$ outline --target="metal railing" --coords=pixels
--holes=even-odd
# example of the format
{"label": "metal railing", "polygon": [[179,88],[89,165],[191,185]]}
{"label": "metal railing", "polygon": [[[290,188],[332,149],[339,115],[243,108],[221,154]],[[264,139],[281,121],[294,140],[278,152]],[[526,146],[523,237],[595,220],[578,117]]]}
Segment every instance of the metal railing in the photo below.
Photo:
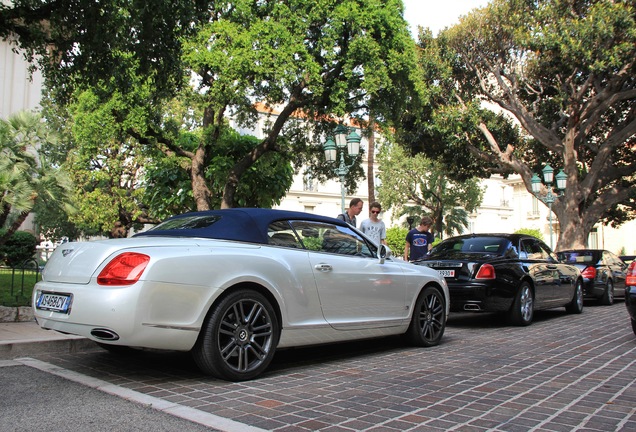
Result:
{"label": "metal railing", "polygon": [[0,266],[0,283],[2,283],[0,290],[6,293],[8,291],[10,298],[19,303],[20,300],[31,296],[33,285],[41,279],[41,270],[37,261],[33,259],[14,267]]}

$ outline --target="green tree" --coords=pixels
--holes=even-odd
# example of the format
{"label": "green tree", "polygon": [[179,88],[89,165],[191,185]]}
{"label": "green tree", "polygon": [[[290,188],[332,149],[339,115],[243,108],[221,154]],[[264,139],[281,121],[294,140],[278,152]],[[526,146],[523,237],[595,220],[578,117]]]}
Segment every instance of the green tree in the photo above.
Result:
{"label": "green tree", "polygon": [[[18,36],[17,43],[43,56],[47,82],[60,102],[71,89],[90,87],[107,102],[116,92],[142,94],[147,90],[147,97],[131,97],[127,106],[118,106],[114,114],[119,122],[126,124],[128,134],[141,144],[148,144],[188,164],[193,198],[199,210],[210,208],[215,199],[205,175],[230,113],[240,128],[256,128],[258,112],[256,102],[271,112],[268,126],[258,145],[238,160],[227,173],[221,199],[221,207],[237,206],[236,193],[243,176],[267,152],[292,154],[295,167],[308,163],[315,178],[320,179],[335,175],[322,162],[320,149],[307,138],[320,141],[338,121],[348,115],[363,119],[371,113],[376,124],[388,124],[401,109],[418,80],[415,46],[402,15],[403,6],[400,0],[345,0],[337,3],[330,0],[254,1],[235,1],[197,2],[189,13],[190,2],[175,2],[174,16],[169,16],[172,5],[155,1],[144,5],[107,2],[93,8],[89,2],[68,5],[71,12],[52,12],[37,2],[18,1],[15,7],[3,7],[1,21]],[[166,102],[182,88],[178,99],[188,107],[187,117],[169,115],[165,110]],[[195,148],[183,148],[176,127],[195,133],[200,138]],[[347,180],[349,188],[362,171],[357,166]],[[151,39],[158,32],[166,32],[156,42]],[[51,55],[43,48],[52,44]]]}
{"label": "green tree", "polygon": [[52,166],[38,149],[57,140],[57,135],[51,131],[38,115],[27,111],[14,114],[7,119],[0,119],[0,227],[5,229],[0,239],[0,246],[14,234],[33,210],[37,202],[45,201],[53,208],[59,207],[67,211],[72,211],[69,195],[71,186],[68,178],[58,169]]}
{"label": "green tree", "polygon": [[[636,10],[632,1],[549,0],[541,2],[518,0],[494,0],[491,4],[464,17],[459,24],[443,32],[434,40],[428,31],[420,34],[422,64],[432,86],[438,90],[432,104],[407,119],[405,123],[413,148],[426,149],[427,155],[455,161],[458,173],[518,173],[530,192],[532,172],[539,172],[544,164],[563,169],[567,176],[568,186],[563,197],[551,205],[560,225],[561,234],[556,249],[585,247],[590,230],[600,219],[618,224],[636,216],[636,154],[633,150],[636,130],[636,67]],[[499,110],[485,109],[486,104]],[[519,129],[509,120],[512,116]]]}
{"label": "green tree", "polygon": [[195,28],[192,24],[209,18],[208,5],[215,2],[204,1],[175,0],[168,2],[161,0],[129,1],[57,0],[53,2],[42,0],[14,0],[0,3],[0,38],[10,42],[22,49],[26,60],[42,70],[49,88],[55,89],[60,100],[68,100],[77,87],[93,86],[111,78],[115,87],[123,90],[130,86],[129,76],[131,67],[135,68],[138,74],[145,76],[153,83],[154,93],[161,96],[172,95],[182,82],[181,47],[181,38],[186,37]]}
{"label": "green tree", "polygon": [[[482,201],[483,192],[476,179],[472,179],[460,182],[450,180],[446,174],[448,169],[441,164],[430,159],[420,153],[410,157],[403,147],[395,144],[383,146],[378,159],[381,168],[379,193],[380,201],[388,208],[392,208],[398,216],[406,214],[415,215],[418,222],[425,212],[434,219],[434,233],[450,235],[462,232],[468,225],[468,214],[476,210]],[[415,203],[415,207],[407,205],[408,201]]]}
{"label": "green tree", "polygon": [[72,178],[76,186],[74,196],[78,211],[70,218],[73,223],[84,230],[113,237],[126,237],[133,226],[139,228],[145,223],[155,223],[159,221],[151,216],[143,200],[144,188],[144,167],[150,160],[143,148],[127,136],[124,126],[112,117],[113,106],[123,103],[121,99],[114,97],[107,103],[103,103],[93,92],[85,91],[77,98],[77,102],[70,107],[70,116],[73,120],[66,135],[73,140],[73,148],[68,154],[63,166]]}
{"label": "green tree", "polygon": [[[163,218],[178,213],[189,210],[196,211],[196,204],[193,197],[190,178],[187,168],[182,165],[177,157],[166,157],[158,153],[147,166],[145,175],[146,195],[144,200],[152,210],[153,214]],[[291,185],[294,173],[288,153],[270,152],[259,159],[243,176],[235,197],[237,207],[264,207],[269,208],[279,203]],[[216,208],[220,207],[225,178],[236,162],[261,142],[258,138],[248,135],[240,135],[231,128],[225,127],[217,145],[213,147],[211,161],[206,170],[205,177],[211,191],[211,207]],[[192,143],[197,143],[197,137],[184,133],[184,141],[188,135]]]}

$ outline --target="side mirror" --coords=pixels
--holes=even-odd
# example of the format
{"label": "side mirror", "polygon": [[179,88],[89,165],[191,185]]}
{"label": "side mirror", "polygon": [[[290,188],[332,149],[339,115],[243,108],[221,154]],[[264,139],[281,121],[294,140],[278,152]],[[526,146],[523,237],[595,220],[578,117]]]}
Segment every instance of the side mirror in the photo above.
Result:
{"label": "side mirror", "polygon": [[392,253],[391,249],[387,246],[383,244],[382,243],[379,247],[378,252],[379,263],[382,264],[384,263],[386,259],[391,257]]}

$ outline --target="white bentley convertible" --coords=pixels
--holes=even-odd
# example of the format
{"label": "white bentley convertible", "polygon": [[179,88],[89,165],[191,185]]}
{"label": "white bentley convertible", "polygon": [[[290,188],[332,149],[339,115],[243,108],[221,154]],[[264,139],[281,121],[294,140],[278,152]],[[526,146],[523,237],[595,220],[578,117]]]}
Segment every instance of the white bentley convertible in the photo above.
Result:
{"label": "white bentley convertible", "polygon": [[377,247],[360,232],[339,220],[305,213],[265,209],[230,209],[183,214],[167,220],[150,230],[128,239],[66,243],[58,247],[43,271],[43,280],[34,287],[33,306],[37,321],[42,328],[84,336],[111,350],[127,347],[190,351],[201,370],[218,378],[236,381],[252,379],[263,372],[272,360],[276,349],[401,334],[412,344],[425,347],[439,344],[444,332],[450,304],[446,281],[435,270],[392,259],[386,246]]}

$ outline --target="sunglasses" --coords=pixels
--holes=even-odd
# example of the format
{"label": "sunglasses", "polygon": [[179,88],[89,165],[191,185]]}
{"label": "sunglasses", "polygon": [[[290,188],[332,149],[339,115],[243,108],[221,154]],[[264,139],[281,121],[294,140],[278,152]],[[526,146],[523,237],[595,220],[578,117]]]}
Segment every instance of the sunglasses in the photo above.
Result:
{"label": "sunglasses", "polygon": [[370,212],[373,214],[379,214],[380,212],[381,211],[373,210]]}

